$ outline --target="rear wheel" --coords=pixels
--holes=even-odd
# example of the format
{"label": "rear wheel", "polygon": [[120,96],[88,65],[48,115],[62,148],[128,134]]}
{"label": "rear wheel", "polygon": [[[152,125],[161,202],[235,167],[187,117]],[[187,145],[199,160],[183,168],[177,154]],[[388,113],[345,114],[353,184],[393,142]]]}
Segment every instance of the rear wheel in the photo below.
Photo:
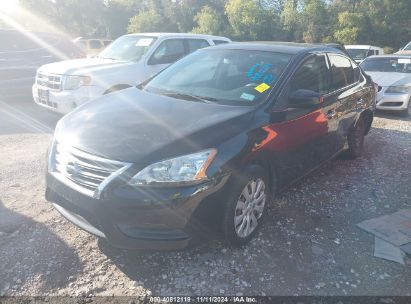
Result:
{"label": "rear wheel", "polygon": [[225,207],[222,225],[224,236],[228,244],[234,247],[239,247],[249,242],[255,235],[258,231],[266,211],[266,207],[269,199],[269,187],[267,175],[264,169],[258,166],[253,166],[246,170],[245,174],[240,177],[234,178],[230,191],[229,197]]}
{"label": "rear wheel", "polygon": [[356,123],[351,129],[347,137],[348,143],[348,152],[347,150],[348,156],[352,159],[354,159],[361,156],[363,152],[364,141],[365,131],[365,125],[364,121],[362,117],[360,117]]}

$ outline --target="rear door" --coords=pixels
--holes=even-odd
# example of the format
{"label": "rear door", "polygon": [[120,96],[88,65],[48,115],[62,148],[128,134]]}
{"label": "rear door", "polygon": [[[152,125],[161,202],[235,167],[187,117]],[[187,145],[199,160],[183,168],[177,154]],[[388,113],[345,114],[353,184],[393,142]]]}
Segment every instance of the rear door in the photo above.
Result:
{"label": "rear door", "polygon": [[360,70],[357,64],[347,57],[340,54],[329,53],[328,56],[330,63],[332,75],[332,80],[330,97],[335,101],[335,107],[331,109],[331,112],[328,112],[328,117],[332,123],[330,125],[335,133],[336,134],[335,138],[336,142],[335,145],[336,152],[342,149],[346,141],[346,137],[350,128],[354,122],[360,109],[365,101],[366,100],[363,95],[366,93],[360,82]]}

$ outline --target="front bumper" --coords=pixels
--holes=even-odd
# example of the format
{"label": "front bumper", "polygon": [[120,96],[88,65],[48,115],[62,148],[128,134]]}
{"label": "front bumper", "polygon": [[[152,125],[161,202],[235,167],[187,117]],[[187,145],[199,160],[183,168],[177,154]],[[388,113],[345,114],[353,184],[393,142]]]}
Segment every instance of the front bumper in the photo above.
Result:
{"label": "front bumper", "polygon": [[401,111],[406,110],[411,97],[410,94],[397,94],[387,93],[385,92],[386,88],[383,88],[381,92],[378,93],[377,97],[377,101],[376,108],[379,110],[384,110]]}
{"label": "front bumper", "polygon": [[[80,105],[87,102],[92,100],[102,95],[104,93],[98,87],[92,86],[88,86],[80,87],[79,89],[70,91],[58,90],[53,90],[34,84],[32,87],[32,93],[35,103],[50,110],[62,114],[66,114],[70,112]],[[40,98],[39,93],[39,89],[43,90],[48,92],[48,97],[46,101]]]}
{"label": "front bumper", "polygon": [[126,186],[120,187],[108,192],[100,199],[91,198],[74,190],[56,178],[52,174],[47,173],[46,183],[47,181],[46,199],[54,204],[57,210],[70,221],[88,232],[103,238],[115,247],[131,249],[170,250],[176,250],[185,248],[196,233],[200,224],[196,221],[195,212],[200,205],[213,199],[213,194],[219,190],[225,182],[221,179],[219,183],[211,182],[196,186],[176,188],[164,188],[138,189]]}

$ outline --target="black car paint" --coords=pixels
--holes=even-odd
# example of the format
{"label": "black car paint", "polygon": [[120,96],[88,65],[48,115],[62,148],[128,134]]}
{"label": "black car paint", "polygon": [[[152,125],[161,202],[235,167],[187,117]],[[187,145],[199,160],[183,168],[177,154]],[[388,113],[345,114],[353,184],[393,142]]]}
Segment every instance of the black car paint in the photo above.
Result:
{"label": "black car paint", "polygon": [[[119,247],[133,248],[174,249],[186,247],[198,223],[197,217],[205,209],[217,218],[221,211],[221,207],[229,189],[230,176],[241,173],[249,164],[258,164],[269,170],[273,190],[280,190],[338,153],[343,149],[347,133],[362,113],[373,112],[375,100],[373,86],[368,77],[363,76],[361,81],[350,86],[324,96],[324,103],[316,109],[286,108],[278,100],[286,98],[284,89],[301,62],[308,56],[317,53],[342,53],[336,49],[325,47],[294,48],[295,56],[265,102],[253,107],[238,107],[191,102],[152,94],[133,88],[109,95],[84,105],[62,119],[56,130],[55,139],[66,141],[77,148],[110,159],[132,162],[133,166],[120,178],[116,180],[108,187],[100,200],[89,198],[71,189],[47,172],[47,198],[63,207],[70,212],[81,215],[103,231],[110,242]],[[127,185],[127,180],[144,167],[154,162],[202,150],[215,147],[218,151],[217,157],[207,171],[208,180],[200,185],[161,188],[148,186],[134,187]],[[274,130],[280,130],[278,137],[284,146],[265,147],[263,143]],[[271,50],[271,46],[257,45],[225,45],[218,48]],[[276,51],[290,51],[288,46],[274,46]],[[310,129],[307,124],[318,121],[318,125]],[[320,136],[302,132],[305,128],[312,133],[319,132]]]}

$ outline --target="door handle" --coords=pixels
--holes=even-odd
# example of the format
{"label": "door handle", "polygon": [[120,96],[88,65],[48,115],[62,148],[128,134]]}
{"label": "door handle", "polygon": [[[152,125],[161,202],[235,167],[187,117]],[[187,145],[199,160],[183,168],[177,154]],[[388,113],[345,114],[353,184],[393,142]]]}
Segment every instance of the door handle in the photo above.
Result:
{"label": "door handle", "polygon": [[336,117],[337,116],[337,112],[334,110],[329,110],[326,114],[326,118],[328,119],[332,119]]}
{"label": "door handle", "polygon": [[358,100],[357,99],[357,104],[360,105],[364,104],[365,102],[366,101],[362,98]]}

